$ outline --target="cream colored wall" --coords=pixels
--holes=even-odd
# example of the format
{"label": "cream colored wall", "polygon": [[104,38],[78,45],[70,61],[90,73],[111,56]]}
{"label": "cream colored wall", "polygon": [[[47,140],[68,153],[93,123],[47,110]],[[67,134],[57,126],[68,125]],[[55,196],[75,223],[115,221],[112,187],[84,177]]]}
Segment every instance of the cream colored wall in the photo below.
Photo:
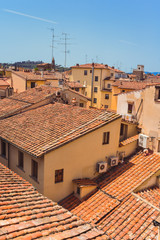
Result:
{"label": "cream colored wall", "polygon": [[59,80],[57,79],[53,79],[55,80],[51,79],[51,80],[50,79],[46,80],[47,81],[43,84],[47,83],[46,84],[50,83],[51,85],[51,86],[55,87],[59,87]]}
{"label": "cream colored wall", "polygon": [[139,191],[141,191],[145,189],[156,185],[157,183],[157,176],[159,176],[160,174],[160,170],[158,171],[148,179],[145,181],[139,186],[134,190],[135,193]]}
{"label": "cream colored wall", "polygon": [[[101,103],[103,106],[104,109],[105,105],[108,105],[109,110],[111,107],[112,97],[112,93],[109,91],[101,91]],[[105,94],[109,94],[109,99],[105,99]]]}
{"label": "cream colored wall", "polygon": [[[111,123],[94,131],[67,144],[51,152],[46,154],[44,160],[44,180],[45,178],[44,187],[44,195],[55,201],[59,201],[60,200],[69,194],[73,192],[73,185],[72,180],[78,178],[87,178],[85,177],[91,178],[97,176],[96,169],[96,163],[100,161],[105,161],[107,156],[115,156],[119,145],[119,137],[120,125],[121,119],[117,119]],[[59,169],[64,169],[64,181],[61,183],[54,183],[55,179],[55,170]],[[103,137],[103,133],[108,131],[110,132],[110,144],[103,145],[102,142]]]}
{"label": "cream colored wall", "polygon": [[[12,145],[10,143],[10,169],[12,170],[28,181],[41,193],[45,192],[44,191],[43,189],[44,175],[44,163],[43,159],[37,159],[28,154],[24,152],[23,151],[24,157],[24,171],[19,168],[18,165],[18,149]],[[38,182],[34,180],[31,176],[31,171],[32,159],[38,162]]]}
{"label": "cream colored wall", "polygon": [[125,152],[125,157],[127,157],[131,155],[136,152],[136,150],[138,146],[138,142],[136,141],[135,141],[131,143],[121,147],[119,147],[118,151],[121,152]]}
{"label": "cream colored wall", "polygon": [[15,92],[19,93],[25,91],[26,89],[26,80],[23,78],[17,75],[16,73],[12,72],[12,77],[14,92]]}

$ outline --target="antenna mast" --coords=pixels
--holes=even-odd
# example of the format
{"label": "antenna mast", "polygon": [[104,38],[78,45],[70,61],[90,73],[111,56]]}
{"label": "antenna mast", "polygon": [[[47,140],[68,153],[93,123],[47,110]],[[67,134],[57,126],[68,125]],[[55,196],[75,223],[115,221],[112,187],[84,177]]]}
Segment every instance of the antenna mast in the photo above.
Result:
{"label": "antenna mast", "polygon": [[65,57],[64,67],[66,67],[67,61],[67,53],[69,53],[68,49],[67,51],[67,46],[70,44],[66,41],[70,39],[71,38],[66,37],[70,34],[64,33],[61,34],[64,35],[64,38],[60,39],[64,41],[63,43],[60,43],[65,46],[65,51],[64,49]]}

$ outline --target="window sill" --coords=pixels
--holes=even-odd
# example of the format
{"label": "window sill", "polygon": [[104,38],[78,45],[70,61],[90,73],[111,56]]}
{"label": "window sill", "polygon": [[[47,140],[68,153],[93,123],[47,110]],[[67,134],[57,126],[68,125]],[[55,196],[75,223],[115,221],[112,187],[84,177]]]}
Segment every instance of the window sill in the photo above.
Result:
{"label": "window sill", "polygon": [[24,169],[21,167],[17,165],[17,169],[18,168],[25,173]]}
{"label": "window sill", "polygon": [[30,175],[29,175],[31,179],[32,179],[37,183],[39,184],[39,181],[34,177]]}

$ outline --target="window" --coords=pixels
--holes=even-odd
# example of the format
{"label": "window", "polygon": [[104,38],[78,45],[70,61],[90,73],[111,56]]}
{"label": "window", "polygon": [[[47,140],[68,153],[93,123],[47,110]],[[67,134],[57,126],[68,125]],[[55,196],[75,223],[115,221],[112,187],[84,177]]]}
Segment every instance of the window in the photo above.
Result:
{"label": "window", "polygon": [[6,144],[2,139],[1,144],[1,155],[4,157],[6,157]]}
{"label": "window", "polygon": [[109,94],[105,94],[105,99],[109,99]]}
{"label": "window", "polygon": [[95,81],[98,81],[98,76],[95,76]]}
{"label": "window", "polygon": [[133,105],[134,104],[128,103],[128,113],[132,113]]}
{"label": "window", "polygon": [[79,83],[80,83],[80,80],[76,81]]}
{"label": "window", "polygon": [[32,160],[32,176],[36,181],[38,178],[38,163],[36,161]]}
{"label": "window", "polygon": [[160,101],[160,86],[156,86],[155,89],[156,87],[155,97],[155,101]]}
{"label": "window", "polygon": [[104,132],[103,135],[103,144],[109,144],[110,132]]}
{"label": "window", "polygon": [[120,136],[122,136],[124,132],[124,124],[121,124],[120,132]]}
{"label": "window", "polygon": [[63,171],[64,173],[63,169],[59,169],[61,170],[55,170],[55,183],[63,182]]}
{"label": "window", "polygon": [[80,194],[80,187],[77,187],[77,194],[81,195]]}
{"label": "window", "polygon": [[125,92],[125,90],[122,90],[122,92]]}
{"label": "window", "polygon": [[98,88],[96,87],[94,87],[94,92],[97,92],[98,90]]}
{"label": "window", "polygon": [[90,73],[92,73],[92,70],[90,70]]}
{"label": "window", "polygon": [[79,92],[79,88],[75,88],[75,91]]}
{"label": "window", "polygon": [[79,105],[80,107],[84,107],[84,103],[80,103]]}
{"label": "window", "polygon": [[107,84],[107,88],[111,88],[111,84]]}
{"label": "window", "polygon": [[24,157],[23,152],[18,151],[18,167],[23,169],[24,165]]}
{"label": "window", "polygon": [[104,106],[107,110],[108,106],[108,105],[104,105]]}
{"label": "window", "polygon": [[113,75],[115,74],[111,73],[111,77],[113,77]]}
{"label": "window", "polygon": [[97,98],[94,98],[93,101],[95,103],[97,103]]}
{"label": "window", "polygon": [[34,88],[35,86],[35,82],[31,82],[31,88]]}
{"label": "window", "polygon": [[160,140],[158,140],[158,152],[160,152]]}
{"label": "window", "polygon": [[84,70],[84,75],[87,75],[87,70]]}

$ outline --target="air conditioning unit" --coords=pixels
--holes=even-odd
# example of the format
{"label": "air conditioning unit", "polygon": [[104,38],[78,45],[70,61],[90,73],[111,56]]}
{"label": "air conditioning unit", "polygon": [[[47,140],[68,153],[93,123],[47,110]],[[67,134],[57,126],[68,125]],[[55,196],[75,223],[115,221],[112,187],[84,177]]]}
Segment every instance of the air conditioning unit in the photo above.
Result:
{"label": "air conditioning unit", "polygon": [[125,115],[125,120],[128,121],[132,121],[132,116],[130,115]]}
{"label": "air conditioning unit", "polygon": [[109,162],[111,167],[118,165],[118,157],[110,157]]}
{"label": "air conditioning unit", "polygon": [[138,145],[143,148],[148,148],[149,138],[148,136],[143,134],[139,134],[139,138]]}
{"label": "air conditioning unit", "polygon": [[97,172],[102,173],[106,172],[107,170],[107,163],[105,162],[101,162],[97,163]]}

